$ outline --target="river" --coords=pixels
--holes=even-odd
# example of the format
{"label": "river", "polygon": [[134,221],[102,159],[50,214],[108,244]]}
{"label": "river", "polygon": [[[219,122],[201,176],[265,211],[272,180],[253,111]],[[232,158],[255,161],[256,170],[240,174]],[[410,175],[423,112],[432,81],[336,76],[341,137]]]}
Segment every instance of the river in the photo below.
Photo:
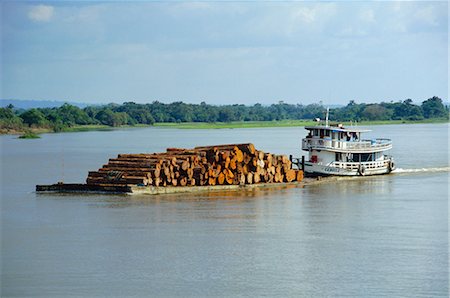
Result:
{"label": "river", "polygon": [[303,128],[273,128],[198,130],[187,130],[160,128],[145,128],[54,134],[44,134],[41,139],[22,140],[12,136],[1,136],[1,297],[117,296],[160,297],[240,296],[327,297],[331,296],[414,297],[448,296],[449,286],[448,216],[449,174],[448,145],[448,124],[376,125],[367,136],[392,138],[394,145],[392,152],[398,168],[392,175],[349,179],[297,188],[255,190],[246,192],[226,192],[197,194],[148,196],[35,194],[35,184],[50,184],[58,181],[83,182],[89,170],[95,170],[119,153],[155,152],[164,151],[166,147],[188,147],[225,143],[253,142],[257,148],[267,152],[300,155],[301,138],[306,134]]}

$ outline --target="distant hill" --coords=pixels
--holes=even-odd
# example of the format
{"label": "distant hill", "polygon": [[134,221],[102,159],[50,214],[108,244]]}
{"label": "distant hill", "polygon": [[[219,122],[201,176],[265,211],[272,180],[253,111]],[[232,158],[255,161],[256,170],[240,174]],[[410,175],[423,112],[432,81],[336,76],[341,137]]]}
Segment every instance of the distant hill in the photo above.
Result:
{"label": "distant hill", "polygon": [[73,102],[62,101],[40,100],[29,100],[7,99],[0,99],[0,107],[5,107],[11,104],[16,108],[19,109],[43,108],[47,108],[58,107],[62,106],[64,103],[68,103],[75,106],[82,108],[92,104]]}

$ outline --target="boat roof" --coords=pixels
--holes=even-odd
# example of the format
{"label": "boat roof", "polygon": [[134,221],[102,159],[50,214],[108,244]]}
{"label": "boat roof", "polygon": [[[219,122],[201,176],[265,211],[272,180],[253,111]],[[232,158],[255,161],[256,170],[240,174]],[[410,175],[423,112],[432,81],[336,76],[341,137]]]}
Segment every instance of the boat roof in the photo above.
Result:
{"label": "boat roof", "polygon": [[357,132],[355,133],[368,132],[372,130],[370,130],[357,128],[355,127],[346,128],[342,126],[343,127],[335,126],[323,126],[317,125],[319,126],[305,126],[305,129],[310,130],[317,129],[321,129],[330,130],[336,132]]}

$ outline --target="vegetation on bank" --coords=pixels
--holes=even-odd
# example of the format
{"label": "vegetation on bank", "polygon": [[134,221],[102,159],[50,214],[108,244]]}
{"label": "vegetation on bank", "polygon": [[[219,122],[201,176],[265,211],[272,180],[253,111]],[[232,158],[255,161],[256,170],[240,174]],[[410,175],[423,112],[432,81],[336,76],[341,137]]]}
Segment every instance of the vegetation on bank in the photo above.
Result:
{"label": "vegetation on bank", "polygon": [[196,122],[169,123],[155,123],[154,126],[166,128],[194,129],[204,129],[241,128],[249,128],[272,127],[289,127],[304,126],[313,125],[317,124],[317,122],[306,120],[274,120],[270,121],[243,121],[221,122],[214,123]]}
{"label": "vegetation on bank", "polygon": [[[317,125],[317,121],[301,120],[280,120],[278,121],[274,120],[272,121],[251,121],[243,122],[243,121],[223,123],[201,123],[195,122],[173,123],[155,123],[153,126],[165,128],[192,129],[223,129],[246,128],[282,127],[300,127]],[[372,121],[363,121],[359,122],[351,121],[345,121],[339,122],[346,126],[358,125],[359,126],[384,125],[401,124],[439,123],[447,123],[449,119],[443,118],[437,118],[433,119],[413,120],[394,120]],[[331,121],[332,123],[336,123],[336,121]]]}
{"label": "vegetation on bank", "polygon": [[37,134],[29,130],[27,131],[23,134],[20,136],[18,137],[21,139],[37,139],[41,137]]}
{"label": "vegetation on bank", "polygon": [[[82,109],[68,103],[56,108],[41,108],[24,110],[16,109],[11,105],[0,109],[0,133],[16,133],[30,130],[34,132],[55,132],[78,131],[97,129],[110,129],[114,127],[155,125],[165,127],[194,128],[227,128],[289,126],[297,126],[312,125],[315,118],[324,119],[326,107],[321,104],[312,104],[308,105],[279,103],[266,106],[259,104],[248,106],[239,104],[218,106],[210,105],[203,102],[199,104],[188,104],[181,102],[175,102],[167,104],[156,101],[148,104],[137,104],[133,102],[126,102],[121,105],[117,104],[110,104],[102,106],[89,106]],[[438,97],[433,97],[424,101],[419,105],[414,105],[410,99],[396,102],[384,102],[377,104],[360,104],[350,101],[346,106],[330,109],[330,117],[333,121],[346,122],[355,121],[361,124],[406,123],[448,121],[449,110]]]}

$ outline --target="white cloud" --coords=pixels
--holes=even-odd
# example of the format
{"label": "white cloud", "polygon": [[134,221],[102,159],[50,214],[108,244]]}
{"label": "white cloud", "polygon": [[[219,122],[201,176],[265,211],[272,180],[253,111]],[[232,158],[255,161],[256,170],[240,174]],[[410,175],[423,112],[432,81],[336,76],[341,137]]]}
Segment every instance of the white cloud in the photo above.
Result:
{"label": "white cloud", "polygon": [[52,19],[54,12],[54,8],[53,6],[45,5],[35,5],[37,6],[32,6],[29,11],[28,14],[29,19],[36,22],[48,22]]}
{"label": "white cloud", "polygon": [[361,20],[368,23],[374,23],[376,22],[375,15],[374,11],[371,9],[365,9],[360,11],[359,16],[360,20]]}
{"label": "white cloud", "polygon": [[364,37],[368,35],[368,32],[363,29],[359,27],[357,27],[347,26],[340,31],[335,34],[336,36],[343,37]]}
{"label": "white cloud", "polygon": [[429,30],[442,30],[447,32],[447,20],[448,16],[447,9],[447,4],[444,2],[416,2],[400,2],[390,7],[393,13],[390,17],[389,24],[394,31],[405,33],[414,31]]}
{"label": "white cloud", "polygon": [[307,3],[299,3],[301,4],[296,4],[290,9],[291,11],[288,17],[280,16],[280,20],[284,20],[282,19],[285,18],[285,31],[288,36],[303,31],[321,31],[336,14],[337,12],[337,7],[335,3],[319,3],[315,4]]}
{"label": "white cloud", "polygon": [[176,9],[180,9],[197,10],[208,10],[212,8],[212,4],[211,4],[207,2],[202,2],[196,1],[198,2],[193,1],[195,2],[183,2],[176,5]]}
{"label": "white cloud", "polygon": [[319,4],[304,6],[303,4],[293,10],[292,15],[293,19],[301,22],[309,24],[322,20],[330,18],[336,14],[336,5],[333,3],[317,3]]}
{"label": "white cloud", "polygon": [[306,23],[310,23],[314,22],[316,18],[317,10],[313,8],[303,7],[301,7],[294,11],[293,16],[294,18],[304,22]]}
{"label": "white cloud", "polygon": [[97,4],[93,5],[89,5],[78,8],[69,7],[71,8],[62,8],[59,14],[61,15],[64,20],[68,22],[83,23],[90,23],[97,22],[100,18],[101,14],[107,12],[107,5],[101,4]]}
{"label": "white cloud", "polygon": [[437,17],[434,10],[434,7],[430,6],[426,6],[428,7],[421,8],[416,11],[415,16],[416,19],[429,25],[435,26],[438,24],[436,19]]}
{"label": "white cloud", "polygon": [[240,3],[224,2],[219,1],[217,2],[195,1],[191,2],[177,2],[175,1],[166,7],[167,11],[170,15],[175,17],[192,16],[192,14],[203,15],[209,14],[213,13],[221,16],[234,15],[241,15],[248,11],[248,6],[244,5]]}

